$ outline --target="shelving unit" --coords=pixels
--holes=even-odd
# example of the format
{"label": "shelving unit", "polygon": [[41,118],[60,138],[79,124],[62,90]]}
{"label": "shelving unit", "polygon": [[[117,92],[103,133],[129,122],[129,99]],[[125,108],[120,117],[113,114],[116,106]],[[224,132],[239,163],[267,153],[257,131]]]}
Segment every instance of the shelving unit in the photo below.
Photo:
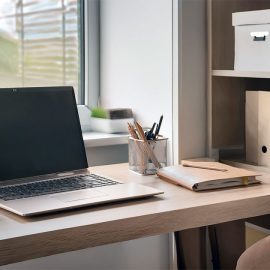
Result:
{"label": "shelving unit", "polygon": [[266,9],[270,9],[270,0],[208,0],[208,92],[208,156],[213,158],[234,160],[235,158],[245,160],[245,90],[259,90],[270,91],[270,72],[238,71],[234,71],[234,29],[232,25],[232,13],[236,12]]}
{"label": "shelving unit", "polygon": [[[237,167],[259,172],[259,174],[270,174],[270,168],[246,162],[245,147],[245,92],[248,90],[266,90],[270,91],[270,72],[240,71],[234,70],[234,29],[232,25],[232,13],[236,12],[266,9],[270,9],[270,0],[208,0],[208,13],[207,17],[208,21],[208,88],[207,92],[208,114],[208,157],[217,159],[226,164]],[[238,234],[244,236],[244,222],[229,224],[235,231],[242,232]],[[244,237],[236,239],[235,244],[239,246],[240,251],[244,243]],[[259,217],[269,225],[269,215]],[[252,220],[253,225],[258,223],[258,216]]]}

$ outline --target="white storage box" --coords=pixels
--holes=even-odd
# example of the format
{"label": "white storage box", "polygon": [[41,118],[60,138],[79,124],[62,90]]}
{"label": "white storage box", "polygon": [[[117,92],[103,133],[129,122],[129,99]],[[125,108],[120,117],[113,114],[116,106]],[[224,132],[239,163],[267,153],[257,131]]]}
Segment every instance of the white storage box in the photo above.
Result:
{"label": "white storage box", "polygon": [[246,94],[246,144],[246,160],[249,162],[264,166],[270,166],[270,92],[262,91],[247,91]]}
{"label": "white storage box", "polygon": [[232,16],[232,24],[235,29],[235,56],[234,69],[244,71],[270,71],[270,9],[266,10],[263,10],[233,13]]}
{"label": "white storage box", "polygon": [[91,117],[90,116],[91,130],[100,132],[109,133],[128,133],[128,126],[127,124],[128,122],[133,123],[134,119],[133,118],[117,119],[107,119]]}

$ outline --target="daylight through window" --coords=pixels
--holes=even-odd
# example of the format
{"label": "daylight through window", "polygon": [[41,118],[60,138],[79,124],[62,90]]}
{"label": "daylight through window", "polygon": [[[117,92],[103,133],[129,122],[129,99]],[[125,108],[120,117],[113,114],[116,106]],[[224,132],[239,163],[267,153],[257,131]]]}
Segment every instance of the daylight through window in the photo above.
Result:
{"label": "daylight through window", "polygon": [[80,0],[0,0],[0,87],[46,86],[65,85],[73,85],[78,102],[81,95],[81,76],[83,71],[81,68],[81,58],[80,11]]}

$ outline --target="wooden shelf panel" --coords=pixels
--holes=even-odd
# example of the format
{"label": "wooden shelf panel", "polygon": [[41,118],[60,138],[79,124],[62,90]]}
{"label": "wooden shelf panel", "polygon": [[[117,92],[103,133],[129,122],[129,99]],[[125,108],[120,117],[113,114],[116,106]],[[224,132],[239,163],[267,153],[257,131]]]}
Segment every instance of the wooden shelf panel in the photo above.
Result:
{"label": "wooden shelf panel", "polygon": [[252,78],[270,78],[270,72],[265,72],[249,71],[245,71],[227,70],[212,70],[212,76],[230,77],[235,77]]}
{"label": "wooden shelf panel", "polygon": [[221,160],[221,162],[231,166],[234,166],[239,168],[243,168],[248,170],[257,171],[261,173],[265,173],[269,174],[270,172],[270,168],[265,166],[255,165],[256,164],[251,164],[244,160]]}

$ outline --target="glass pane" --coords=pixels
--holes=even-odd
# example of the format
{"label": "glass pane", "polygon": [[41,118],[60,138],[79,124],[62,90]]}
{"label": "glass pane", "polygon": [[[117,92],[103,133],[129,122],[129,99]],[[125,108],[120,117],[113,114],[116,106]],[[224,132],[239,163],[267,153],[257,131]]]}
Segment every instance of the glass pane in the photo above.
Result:
{"label": "glass pane", "polygon": [[42,86],[71,85],[74,87],[77,99],[78,97],[80,74],[80,41],[79,24],[80,20],[79,15],[79,0],[0,0],[0,87]]}

